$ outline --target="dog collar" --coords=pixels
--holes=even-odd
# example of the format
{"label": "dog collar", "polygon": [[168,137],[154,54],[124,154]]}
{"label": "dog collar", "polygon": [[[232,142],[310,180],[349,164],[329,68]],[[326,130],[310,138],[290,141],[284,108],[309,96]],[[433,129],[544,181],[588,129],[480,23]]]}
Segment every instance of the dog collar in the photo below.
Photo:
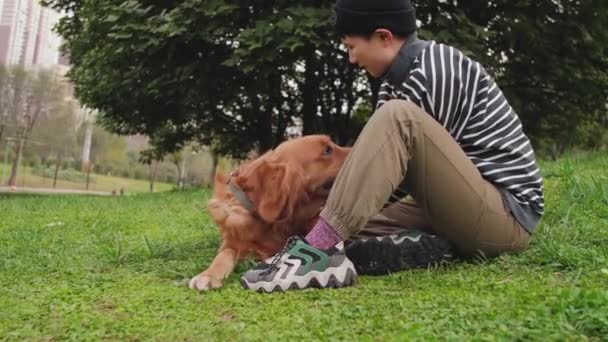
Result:
{"label": "dog collar", "polygon": [[244,208],[251,212],[254,212],[255,208],[253,203],[251,200],[243,190],[236,184],[232,181],[233,173],[231,173],[229,177],[228,182],[229,189],[230,191]]}

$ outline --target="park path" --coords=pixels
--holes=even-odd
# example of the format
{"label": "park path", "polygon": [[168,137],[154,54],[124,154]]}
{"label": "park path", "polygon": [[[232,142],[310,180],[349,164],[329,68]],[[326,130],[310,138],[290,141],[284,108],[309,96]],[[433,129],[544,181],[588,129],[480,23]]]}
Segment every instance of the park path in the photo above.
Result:
{"label": "park path", "polygon": [[45,188],[41,188],[19,187],[13,188],[6,186],[0,186],[0,193],[18,193],[41,194],[80,194],[93,195],[108,196],[113,194],[107,191],[92,191],[73,189],[61,189]]}

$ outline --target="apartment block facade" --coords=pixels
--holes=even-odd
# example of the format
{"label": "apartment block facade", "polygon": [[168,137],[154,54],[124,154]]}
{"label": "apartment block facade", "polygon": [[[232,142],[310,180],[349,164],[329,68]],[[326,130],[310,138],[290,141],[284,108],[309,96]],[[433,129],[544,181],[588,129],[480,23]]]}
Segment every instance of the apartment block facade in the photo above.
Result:
{"label": "apartment block facade", "polygon": [[0,64],[12,65],[21,64],[27,68],[36,67],[48,67],[60,64],[66,64],[60,53],[61,39],[52,29],[59,19],[59,13],[41,6],[37,0],[0,0]]}

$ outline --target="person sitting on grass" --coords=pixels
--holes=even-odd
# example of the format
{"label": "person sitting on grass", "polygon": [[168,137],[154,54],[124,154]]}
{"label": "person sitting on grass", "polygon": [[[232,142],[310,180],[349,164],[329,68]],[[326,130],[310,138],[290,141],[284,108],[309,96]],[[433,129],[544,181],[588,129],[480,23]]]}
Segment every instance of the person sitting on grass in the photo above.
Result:
{"label": "person sitting on grass", "polygon": [[[388,272],[415,267],[415,254],[422,250],[414,245],[427,243],[437,237],[447,239],[460,255],[482,254],[488,257],[526,249],[544,211],[543,183],[529,139],[523,132],[520,120],[497,85],[480,64],[453,47],[432,41],[417,39],[415,11],[409,0],[338,0],[335,6],[335,28],[348,52],[349,61],[366,70],[371,76],[381,79],[377,107],[356,141],[332,188],[318,222],[305,238],[293,237],[271,262],[261,264],[244,274],[242,280],[245,288],[265,292],[312,287],[342,287],[354,283],[357,273],[351,259],[369,259],[368,264]],[[355,240],[345,248],[343,241],[359,237],[364,232],[387,233],[377,238]],[[404,233],[414,228],[424,232],[423,238],[404,238]],[[399,201],[405,193],[411,195],[415,201]],[[356,246],[349,254],[348,246]],[[358,273],[367,272],[364,266]]]}

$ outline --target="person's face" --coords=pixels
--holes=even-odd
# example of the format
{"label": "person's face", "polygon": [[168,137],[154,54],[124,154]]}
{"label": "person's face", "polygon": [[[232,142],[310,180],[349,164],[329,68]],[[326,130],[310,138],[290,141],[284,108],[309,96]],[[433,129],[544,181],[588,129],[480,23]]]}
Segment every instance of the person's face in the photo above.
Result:
{"label": "person's face", "polygon": [[349,62],[355,64],[364,69],[374,77],[378,78],[385,74],[388,69],[391,65],[396,54],[393,44],[393,38],[391,33],[385,30],[376,30],[369,38],[357,35],[348,35],[342,38],[342,42],[348,52]]}

